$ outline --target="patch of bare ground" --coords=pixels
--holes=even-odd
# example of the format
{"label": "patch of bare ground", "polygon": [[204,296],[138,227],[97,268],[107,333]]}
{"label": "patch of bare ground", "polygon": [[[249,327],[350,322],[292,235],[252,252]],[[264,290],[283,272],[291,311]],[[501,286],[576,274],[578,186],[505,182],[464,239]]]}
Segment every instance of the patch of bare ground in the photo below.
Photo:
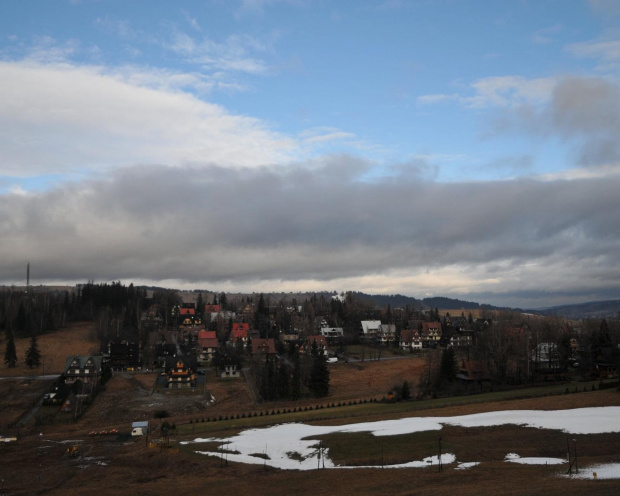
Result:
{"label": "patch of bare ground", "polygon": [[[561,434],[553,433],[553,439],[535,429],[524,429],[508,426],[473,431],[470,435],[463,429],[452,429],[444,434],[445,444],[463,445],[465,461],[482,461],[481,465],[465,471],[454,470],[455,465],[446,465],[441,473],[434,467],[415,469],[375,469],[369,468],[322,470],[304,472],[276,470],[261,465],[223,464],[220,459],[196,454],[173,443],[171,449],[148,448],[144,440],[118,440],[114,438],[79,438],[79,456],[71,459],[64,453],[69,443],[61,443],[57,436],[53,441],[45,436],[30,436],[17,443],[0,446],[0,476],[3,480],[2,492],[13,495],[39,494],[64,495],[99,493],[113,495],[159,495],[182,492],[186,494],[241,494],[268,495],[313,494],[348,495],[353,494],[402,495],[415,494],[439,496],[459,494],[465,496],[484,494],[533,495],[545,494],[549,496],[571,494],[616,495],[620,486],[618,481],[598,481],[574,480],[558,477],[567,467],[517,465],[498,460],[505,452],[516,451],[528,456],[528,446],[539,446],[540,452],[549,453],[560,450],[564,440]],[[616,439],[606,440],[598,436],[579,436],[578,442],[583,446],[582,465],[605,458],[601,453],[606,449],[613,451],[617,460]],[[495,410],[495,404],[487,404],[487,410]],[[589,393],[574,396],[588,398]]]}
{"label": "patch of bare ground", "polygon": [[400,384],[405,380],[409,382],[413,391],[419,382],[419,379],[425,364],[424,358],[412,356],[400,359],[346,363],[338,363],[330,366],[330,393],[327,400],[336,401],[370,398],[380,398],[386,396],[393,386]]}
{"label": "patch of bare ground", "polygon": [[[28,379],[20,380],[0,381],[0,427],[3,428],[15,422],[35,404],[49,389],[50,382],[46,381],[36,381]],[[0,434],[6,434],[6,432],[0,432]]]}
{"label": "patch of bare ground", "polygon": [[[0,365],[0,376],[8,377],[31,376],[45,374],[62,374],[66,357],[73,355],[83,355],[95,353],[99,353],[99,345],[94,332],[94,324],[89,322],[76,322],[68,324],[65,328],[37,336],[37,344],[42,357],[42,363],[40,367],[31,369],[25,365],[25,355],[30,343],[30,338],[15,338],[15,342],[17,357],[17,366],[11,369],[2,361]],[[5,334],[2,332],[2,341],[0,345],[0,349],[5,350]]]}

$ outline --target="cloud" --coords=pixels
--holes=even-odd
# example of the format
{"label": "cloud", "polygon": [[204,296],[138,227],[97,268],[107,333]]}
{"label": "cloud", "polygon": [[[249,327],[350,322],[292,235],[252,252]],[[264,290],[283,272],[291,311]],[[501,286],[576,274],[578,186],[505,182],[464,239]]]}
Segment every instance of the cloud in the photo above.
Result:
{"label": "cloud", "polygon": [[473,95],[465,95],[457,93],[449,94],[431,94],[418,97],[417,102],[424,105],[455,101],[465,107],[477,109],[496,107],[510,107],[526,103],[533,104],[538,104],[548,100],[558,79],[552,77],[546,78],[528,79],[521,76],[500,76],[480,79],[470,84],[470,89]]}
{"label": "cloud", "polygon": [[[178,165],[196,162],[235,166],[255,166],[288,161],[294,157],[295,142],[272,131],[258,119],[230,114],[223,107],[206,102],[174,88],[159,88],[156,80],[169,77],[169,73],[124,71],[111,74],[108,69],[97,67],[78,67],[67,64],[45,65],[27,62],[0,62],[0,78],[3,82],[4,91],[0,93],[0,127],[5,130],[0,137],[3,159],[0,168],[0,175],[26,176],[50,172],[91,171],[131,163],[154,163]],[[177,87],[192,83],[185,80],[171,84]],[[181,79],[198,77],[177,75]]]}
{"label": "cloud", "polygon": [[487,292],[550,291],[619,292],[620,235],[614,226],[620,225],[619,175],[575,180],[526,180],[444,184],[425,181],[403,169],[399,177],[371,182],[362,180],[374,164],[351,156],[332,156],[308,163],[299,163],[273,168],[232,169],[218,166],[185,167],[139,166],[117,170],[101,180],[84,180],[39,193],[0,195],[0,222],[3,234],[0,255],[4,277],[20,279],[26,260],[31,262],[40,280],[88,280],[179,281],[192,287],[303,289],[324,287],[411,294],[469,294]]}
{"label": "cloud", "polygon": [[620,4],[615,0],[588,0],[588,3],[594,12],[600,15],[605,17],[610,16],[614,17],[620,15]]}
{"label": "cloud", "polygon": [[111,19],[109,16],[96,18],[94,22],[95,27],[104,33],[117,36],[123,40],[133,40],[137,38],[139,33],[132,27],[130,21],[123,20]]}
{"label": "cloud", "polygon": [[559,24],[540,29],[533,33],[532,38],[532,42],[536,44],[546,44],[551,43],[554,41],[553,37],[562,31],[563,31],[564,27]]}
{"label": "cloud", "polygon": [[264,45],[256,39],[247,35],[230,35],[224,43],[218,43],[206,37],[199,40],[175,28],[171,39],[160,43],[163,47],[181,56],[189,63],[200,65],[208,69],[243,72],[253,74],[261,74],[267,72],[267,66],[263,60],[250,56],[249,53],[266,50]]}
{"label": "cloud", "polygon": [[620,132],[620,89],[616,83],[602,78],[590,77],[569,77],[559,81],[552,90],[549,101],[543,106],[523,105],[504,110],[493,124],[493,132],[500,133],[519,131],[536,137],[559,138],[571,147],[574,162],[584,166],[603,165],[620,161],[620,144],[617,139]]}

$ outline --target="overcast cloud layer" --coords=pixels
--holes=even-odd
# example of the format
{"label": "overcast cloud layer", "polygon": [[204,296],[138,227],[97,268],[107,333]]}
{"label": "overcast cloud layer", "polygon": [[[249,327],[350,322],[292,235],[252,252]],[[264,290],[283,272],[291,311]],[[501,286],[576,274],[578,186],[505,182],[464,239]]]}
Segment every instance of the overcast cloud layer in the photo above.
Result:
{"label": "overcast cloud layer", "polygon": [[540,291],[587,294],[599,298],[619,290],[620,268],[620,207],[616,193],[620,187],[620,175],[572,180],[520,180],[461,184],[441,184],[423,181],[413,172],[403,171],[396,177],[369,182],[362,179],[372,165],[362,160],[345,156],[332,156],[317,162],[265,169],[187,168],[156,166],[138,166],[112,172],[106,179],[84,181],[36,194],[8,194],[0,197],[0,222],[3,234],[0,256],[11,280],[19,280],[29,260],[38,280],[114,280],[178,280],[197,287],[208,285],[231,288],[262,287],[269,281],[273,288],[326,289],[352,288],[374,292],[398,292],[418,295]]}
{"label": "overcast cloud layer", "polygon": [[572,2],[559,8],[550,3],[505,2],[338,2],[338,7],[318,2],[187,2],[183,9],[156,0],[116,5],[103,2],[40,2],[27,13],[19,2],[9,2],[0,29],[7,33],[0,45],[0,284],[23,284],[28,261],[33,284],[119,280],[130,283],[230,291],[351,290],[416,296],[443,295],[502,305],[533,307],[620,297],[620,50],[618,9],[607,1]]}

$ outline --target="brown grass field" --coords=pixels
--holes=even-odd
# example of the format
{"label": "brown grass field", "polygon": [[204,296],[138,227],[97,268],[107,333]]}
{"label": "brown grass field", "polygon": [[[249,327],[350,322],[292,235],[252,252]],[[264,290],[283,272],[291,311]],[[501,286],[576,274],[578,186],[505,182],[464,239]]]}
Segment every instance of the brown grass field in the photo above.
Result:
{"label": "brown grass field", "polygon": [[[8,368],[2,359],[0,366],[0,376],[7,377],[30,376],[43,374],[62,373],[66,357],[70,355],[99,353],[99,342],[91,339],[93,324],[80,322],[69,324],[66,328],[49,333],[37,336],[37,344],[42,356],[42,365],[34,369],[28,368],[25,363],[25,355],[30,343],[30,338],[15,338],[17,358],[17,364],[15,368]],[[3,332],[0,342],[0,348],[4,353],[5,345],[5,338]]]}
{"label": "brown grass field", "polygon": [[[483,494],[548,495],[583,494],[620,495],[620,480],[577,480],[558,476],[566,471],[566,466],[534,466],[511,464],[502,460],[509,451],[525,456],[566,457],[567,435],[558,431],[509,426],[468,429],[445,425],[441,432],[444,451],[455,453],[458,460],[483,462],[477,467],[459,472],[450,464],[440,474],[435,468],[409,469],[358,468],[305,471],[285,471],[261,465],[225,464],[218,458],[196,454],[191,447],[177,442],[202,437],[227,437],[244,428],[293,421],[336,424],[416,416],[447,416],[511,409],[564,409],[599,406],[620,406],[620,393],[614,389],[561,394],[558,386],[552,396],[506,400],[498,393],[432,401],[389,404],[372,403],[249,419],[195,423],[198,418],[235,415],[247,412],[305,407],[318,403],[310,398],[296,403],[276,402],[255,405],[244,379],[222,380],[207,374],[207,391],[217,399],[212,406],[205,391],[170,393],[153,391],[156,374],[115,374],[78,422],[66,421],[40,427],[31,422],[19,432],[18,442],[0,444],[0,494],[17,495],[43,494],[58,495],[105,494],[118,495],[200,494],[279,495],[302,494],[453,495],[466,496]],[[352,466],[417,460],[436,452],[437,432],[427,432],[378,439],[366,434],[323,436],[334,462]],[[320,404],[384,396],[393,385],[406,379],[416,385],[424,361],[418,357],[399,360],[342,364],[331,367],[331,395]],[[114,427],[127,434],[133,421],[152,417],[156,410],[167,410],[178,427],[170,437],[170,448],[148,447],[144,438],[133,439],[113,435],[87,436],[90,430]],[[0,427],[16,419],[43,393],[48,382],[32,380],[0,381]],[[571,436],[580,446],[580,467],[603,462],[620,462],[620,434]],[[58,333],[59,344],[51,338],[45,349],[86,353],[92,346],[87,326],[77,326]],[[73,444],[79,445],[79,455],[71,459],[65,449]],[[546,389],[530,394],[551,394]],[[152,420],[152,425],[158,426],[161,420]]]}

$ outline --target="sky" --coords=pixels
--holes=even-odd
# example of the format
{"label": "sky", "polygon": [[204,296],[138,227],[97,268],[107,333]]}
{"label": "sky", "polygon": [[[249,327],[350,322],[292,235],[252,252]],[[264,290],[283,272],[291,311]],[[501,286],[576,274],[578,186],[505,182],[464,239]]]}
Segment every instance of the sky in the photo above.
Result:
{"label": "sky", "polygon": [[620,2],[609,0],[410,0],[211,0],[172,2],[153,0],[5,0],[0,3],[0,284],[24,284],[28,261],[32,284],[46,284],[119,281],[188,289],[238,292],[285,291],[357,291],[425,297],[439,295],[498,305],[532,308],[620,297]]}

